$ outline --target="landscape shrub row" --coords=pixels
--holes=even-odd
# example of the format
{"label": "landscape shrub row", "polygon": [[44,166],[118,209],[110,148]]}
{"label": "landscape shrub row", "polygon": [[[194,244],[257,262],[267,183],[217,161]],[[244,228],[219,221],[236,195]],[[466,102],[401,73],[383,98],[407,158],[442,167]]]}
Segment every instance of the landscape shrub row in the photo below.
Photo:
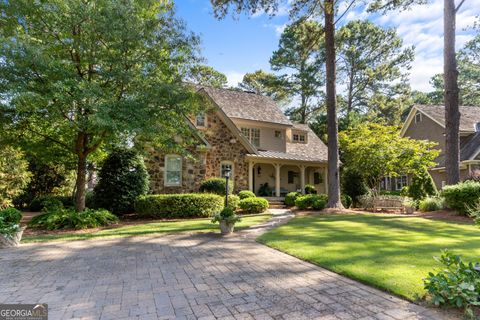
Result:
{"label": "landscape shrub row", "polygon": [[445,200],[446,206],[457,211],[459,213],[464,215],[468,214],[469,207],[475,205],[479,201],[480,197],[480,182],[472,181],[466,181],[455,185],[445,186],[441,194]]}
{"label": "landscape shrub row", "polygon": [[135,202],[135,210],[138,216],[160,218],[191,218],[210,217],[219,212],[224,208],[224,198],[218,195],[205,193],[207,194],[172,194],[148,195],[140,196]]}
{"label": "landscape shrub row", "polygon": [[[288,206],[297,206],[298,209],[311,209],[320,210],[325,207],[328,200],[328,196],[324,194],[311,194],[303,195],[298,192],[291,192],[286,195],[285,200],[285,204]],[[341,202],[345,208],[350,208],[352,204],[352,199],[349,195],[343,194],[341,196]],[[315,200],[318,202],[314,205]],[[316,200],[321,199],[321,202]],[[325,202],[325,204],[322,203]]]}
{"label": "landscape shrub row", "polygon": [[261,213],[265,211],[269,207],[269,203],[266,199],[258,197],[250,197],[244,199],[240,201],[240,207],[243,211],[244,212],[250,214]]}

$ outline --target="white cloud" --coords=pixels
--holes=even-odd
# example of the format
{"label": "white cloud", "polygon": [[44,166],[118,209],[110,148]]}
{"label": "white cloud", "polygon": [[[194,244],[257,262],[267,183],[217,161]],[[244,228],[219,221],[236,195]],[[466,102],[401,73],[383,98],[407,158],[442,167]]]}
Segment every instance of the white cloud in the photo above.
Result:
{"label": "white cloud", "polygon": [[[432,89],[429,83],[430,78],[434,75],[442,72],[443,68],[443,0],[434,0],[426,5],[419,5],[413,6],[410,10],[399,12],[394,12],[372,18],[373,21],[384,26],[391,27],[397,27],[399,36],[403,39],[405,47],[415,45],[415,52],[416,56],[412,66],[410,79],[413,89],[428,91]],[[457,15],[457,31],[456,44],[457,50],[463,47],[465,43],[473,37],[472,31],[469,29],[474,23],[478,10],[475,6],[474,1],[466,1]]]}
{"label": "white cloud", "polygon": [[239,84],[238,83],[242,82],[245,72],[233,71],[225,71],[227,72],[222,72],[226,75],[229,87],[230,86],[235,87]]}
{"label": "white cloud", "polygon": [[269,28],[274,30],[277,37],[280,37],[284,30],[287,26],[288,25],[287,23],[279,24],[267,23],[263,25],[264,27]]}

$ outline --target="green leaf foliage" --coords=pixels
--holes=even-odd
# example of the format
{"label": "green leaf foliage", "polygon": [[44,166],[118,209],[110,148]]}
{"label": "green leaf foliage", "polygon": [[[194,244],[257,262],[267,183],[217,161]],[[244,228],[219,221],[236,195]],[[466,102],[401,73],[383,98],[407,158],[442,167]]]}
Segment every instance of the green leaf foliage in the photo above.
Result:
{"label": "green leaf foliage", "polygon": [[241,221],[241,219],[235,212],[232,208],[228,207],[223,209],[220,213],[216,214],[212,219],[212,223],[216,223],[221,221],[225,221],[228,223],[235,223]]}
{"label": "green leaf foliage", "polygon": [[430,272],[428,276],[424,281],[425,288],[430,296],[432,303],[438,306],[446,305],[465,309],[466,315],[473,315],[471,307],[480,305],[480,273],[474,267],[473,262],[467,263],[461,260],[461,256],[452,253],[444,249],[440,258],[435,259],[442,264],[444,269],[436,273]]}
{"label": "green leaf foliage", "polygon": [[138,215],[143,217],[164,218],[172,219],[179,218],[210,217],[219,212],[224,208],[224,198],[218,195],[212,194],[164,194],[160,195],[148,195],[140,196],[135,202],[135,211]]}
{"label": "green leaf foliage", "polygon": [[[226,179],[224,178],[211,178],[202,182],[202,183],[199,190],[201,192],[211,193],[219,195],[225,195],[226,193]],[[230,178],[229,183],[229,193],[230,195],[233,191],[233,182]]]}
{"label": "green leaf foliage", "polygon": [[239,192],[238,195],[241,200],[247,198],[256,197],[256,195],[251,191],[247,190],[243,190]]}
{"label": "green leaf foliage", "polygon": [[18,149],[10,147],[3,148],[0,148],[0,209],[8,207],[12,204],[12,200],[17,196],[21,194],[23,190],[27,185],[30,180],[31,175],[28,169],[28,163],[24,158],[24,154]]}
{"label": "green leaf foliage", "polygon": [[324,194],[318,194],[320,195],[313,194],[309,194],[311,195],[306,195],[298,197],[295,201],[295,205],[298,209],[302,210],[309,209],[318,210],[322,210],[324,209],[326,205],[328,200],[328,196]]}
{"label": "green leaf foliage", "polygon": [[66,208],[55,208],[32,218],[28,225],[29,227],[38,229],[47,230],[74,229],[81,229],[94,228],[111,225],[119,222],[118,217],[106,210],[101,209],[101,210],[88,209],[82,212],[77,212],[72,208],[64,209]]}
{"label": "green leaf foliage", "polygon": [[450,208],[455,210],[461,214],[466,215],[470,206],[472,205],[480,199],[480,182],[472,181],[467,181],[454,185],[449,185],[444,187],[441,193],[441,196],[444,197],[446,206]]}
{"label": "green leaf foliage", "polygon": [[228,208],[235,210],[239,208],[239,204],[241,200],[241,198],[239,196],[235,195],[228,195]]}
{"label": "green leaf foliage", "polygon": [[289,206],[290,207],[295,206],[295,202],[298,197],[302,196],[303,195],[299,192],[289,192],[285,197],[285,205]]}
{"label": "green leaf foliage", "polygon": [[106,209],[117,215],[133,212],[135,199],[139,196],[147,193],[149,189],[149,176],[144,163],[143,157],[133,150],[121,149],[117,149],[109,155],[103,164],[98,176],[99,180],[94,189],[94,198],[93,200],[95,207]]}
{"label": "green leaf foliage", "polygon": [[421,211],[426,212],[436,211],[444,209],[444,199],[440,197],[427,197],[424,199],[419,201],[419,206],[418,206]]}
{"label": "green leaf foliage", "polygon": [[246,198],[240,201],[239,205],[243,212],[248,214],[252,214],[261,213],[268,209],[269,205],[269,201],[263,198],[257,197],[254,198],[252,197],[250,198]]}
{"label": "green leaf foliage", "polygon": [[285,104],[289,102],[290,100],[288,89],[285,84],[282,78],[272,73],[269,73],[262,70],[258,70],[252,73],[246,73],[243,78],[241,83],[238,84],[238,88],[247,91],[253,92],[260,95],[264,95],[270,97],[278,103]]}
{"label": "green leaf foliage", "polygon": [[172,2],[151,0],[125,1],[108,0],[98,1],[68,0],[40,1],[12,0],[0,2],[0,43],[0,55],[2,59],[0,66],[0,123],[4,132],[9,132],[8,140],[20,143],[25,147],[67,157],[77,163],[77,209],[83,210],[85,195],[83,180],[85,174],[84,165],[106,144],[124,144],[129,141],[147,141],[163,148],[180,148],[174,137],[190,131],[184,117],[199,110],[198,97],[184,82],[189,66],[197,61],[198,37],[186,31],[183,21],[176,19]]}
{"label": "green leaf foliage", "polygon": [[195,65],[189,70],[188,80],[194,83],[194,84],[203,85],[220,88],[223,88],[227,86],[227,79],[226,75],[220,72],[209,66],[205,65]]}
{"label": "green leaf foliage", "polygon": [[342,190],[342,194],[350,196],[352,200],[353,204],[357,204],[359,200],[359,197],[367,193],[368,192],[368,188],[366,184],[365,179],[361,173],[354,169],[350,168],[346,168],[342,174],[341,184]]}
{"label": "green leaf foliage", "polygon": [[377,188],[382,177],[387,176],[396,176],[402,174],[418,174],[434,164],[434,159],[439,155],[438,151],[434,149],[435,143],[424,141],[416,140],[399,136],[398,127],[369,123],[360,125],[355,128],[342,132],[339,135],[342,155],[346,165],[362,174],[365,178],[369,188]]}
{"label": "green leaf foliage", "polygon": [[426,169],[420,170],[415,173],[412,177],[410,185],[408,187],[408,196],[415,200],[419,200],[423,199],[428,196],[435,196],[438,192],[435,184],[432,177]]}

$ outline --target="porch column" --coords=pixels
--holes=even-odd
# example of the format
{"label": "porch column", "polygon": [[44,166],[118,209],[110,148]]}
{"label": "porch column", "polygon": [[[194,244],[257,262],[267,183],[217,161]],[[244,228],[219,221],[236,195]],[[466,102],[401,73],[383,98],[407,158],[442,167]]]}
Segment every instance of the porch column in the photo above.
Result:
{"label": "porch column", "polygon": [[281,165],[277,163],[278,164],[274,164],[275,170],[275,193],[276,197],[280,197],[281,193],[280,192],[281,185],[280,187],[280,171]]}
{"label": "porch column", "polygon": [[326,166],[324,170],[324,182],[325,194],[328,195],[328,166]]}
{"label": "porch column", "polygon": [[254,162],[250,161],[248,163],[248,182],[249,190],[253,192],[254,192],[253,179],[253,174]]}
{"label": "porch column", "polygon": [[300,170],[300,177],[301,193],[304,194],[305,194],[305,166],[303,165],[301,165],[299,166]]}

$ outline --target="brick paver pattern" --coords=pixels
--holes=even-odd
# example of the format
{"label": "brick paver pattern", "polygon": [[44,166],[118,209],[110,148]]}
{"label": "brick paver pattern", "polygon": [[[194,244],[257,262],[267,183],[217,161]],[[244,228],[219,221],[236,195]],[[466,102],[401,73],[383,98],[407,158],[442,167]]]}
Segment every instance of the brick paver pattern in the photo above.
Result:
{"label": "brick paver pattern", "polygon": [[66,242],[55,242],[22,245],[17,249],[0,250],[0,303],[48,303],[51,319],[300,319],[447,319],[444,314],[408,302],[277,251],[255,242],[251,238],[238,236],[224,238],[214,235],[188,235],[184,234],[155,237],[138,237]]}

